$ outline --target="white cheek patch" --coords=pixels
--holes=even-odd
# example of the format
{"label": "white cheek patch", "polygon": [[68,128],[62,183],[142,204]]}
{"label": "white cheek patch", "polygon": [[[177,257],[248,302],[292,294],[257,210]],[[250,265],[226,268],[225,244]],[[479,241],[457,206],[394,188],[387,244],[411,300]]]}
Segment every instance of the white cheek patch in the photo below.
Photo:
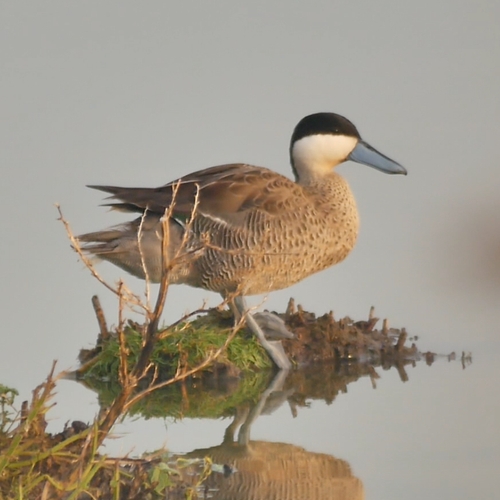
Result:
{"label": "white cheek patch", "polygon": [[319,134],[305,137],[294,143],[292,150],[293,159],[296,166],[312,169],[323,168],[331,168],[344,161],[358,143],[358,139],[354,137],[342,135]]}

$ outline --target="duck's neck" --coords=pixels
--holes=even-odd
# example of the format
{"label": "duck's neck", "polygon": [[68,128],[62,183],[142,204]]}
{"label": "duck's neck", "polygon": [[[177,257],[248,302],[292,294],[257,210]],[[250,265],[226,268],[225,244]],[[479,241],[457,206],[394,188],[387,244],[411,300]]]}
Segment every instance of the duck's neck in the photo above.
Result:
{"label": "duck's neck", "polygon": [[343,178],[329,167],[328,171],[316,169],[317,170],[308,169],[298,170],[294,168],[295,179],[296,183],[304,187],[310,187],[317,186],[326,185],[339,182]]}

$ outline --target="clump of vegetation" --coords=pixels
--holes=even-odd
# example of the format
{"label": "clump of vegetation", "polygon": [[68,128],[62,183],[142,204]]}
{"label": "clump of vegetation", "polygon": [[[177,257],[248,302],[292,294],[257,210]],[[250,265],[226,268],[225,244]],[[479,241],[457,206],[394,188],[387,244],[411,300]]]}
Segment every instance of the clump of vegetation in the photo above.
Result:
{"label": "clump of vegetation", "polygon": [[[208,367],[225,352],[243,323],[244,318],[230,330],[222,342],[215,343],[212,349],[204,355],[196,351],[188,356],[195,365],[188,365],[185,358],[189,350],[181,349],[180,356],[173,362],[178,367],[172,377],[159,380],[151,372],[156,343],[162,334],[169,341],[169,335],[158,328],[168,289],[168,275],[176,260],[164,263],[164,272],[154,307],[150,302],[148,283],[144,300],[132,293],[121,280],[115,287],[100,277],[87,257],[82,252],[76,239],[58,207],[59,213],[73,247],[92,275],[117,297],[119,305],[118,325],[113,335],[109,333],[102,311],[96,297],[93,301],[101,331],[100,338],[107,341],[114,336],[115,344],[108,343],[108,348],[119,355],[112,357],[119,389],[110,405],[98,415],[92,425],[74,422],[57,435],[47,433],[45,416],[51,405],[50,401],[57,378],[54,374],[54,366],[46,381],[34,391],[31,403],[23,403],[20,413],[13,409],[15,390],[3,387],[0,396],[0,498],[86,499],[97,498],[130,499],[163,498],[168,488],[171,498],[192,498],[201,481],[211,472],[210,463],[187,463],[189,467],[202,468],[185,475],[190,478],[187,483],[181,473],[182,463],[170,464],[164,454],[139,460],[113,459],[100,454],[99,449],[118,419],[125,415],[134,405],[158,388],[174,384]],[[125,313],[128,309],[142,312],[145,322],[138,328],[126,322]],[[164,245],[168,244],[168,227],[165,227]],[[135,345],[133,357],[129,355]],[[167,210],[165,220],[171,215]],[[176,258],[186,257],[180,253]]]}
{"label": "clump of vegetation", "polygon": [[[157,379],[164,380],[201,364],[212,353],[223,349],[215,362],[204,366],[202,370],[211,373],[225,367],[225,371],[236,374],[241,371],[271,368],[271,362],[265,351],[255,338],[242,329],[234,336],[230,344],[224,347],[233,329],[227,325],[227,321],[219,320],[226,315],[213,310],[203,317],[193,321],[183,322],[172,327],[159,330],[156,341],[150,355],[150,361],[154,367],[154,372]],[[80,354],[82,366],[78,373],[83,378],[117,379],[119,370],[121,349],[119,336],[112,331],[105,339],[98,339],[96,347],[90,350],[82,350]],[[124,328],[123,340],[127,351],[127,365],[130,370],[138,360],[143,341],[143,325],[130,321]]]}
{"label": "clump of vegetation", "polygon": [[28,498],[55,499],[91,499],[95,498],[124,499],[164,498],[167,490],[171,499],[195,498],[197,490],[211,472],[212,465],[210,460],[197,460],[173,459],[165,452],[158,452],[142,459],[108,458],[98,453],[99,441],[99,421],[92,426],[76,421],[64,428],[62,432],[53,435],[46,432],[46,414],[51,406],[51,400],[57,377],[53,377],[55,364],[47,380],[34,390],[30,404],[25,403],[19,413],[14,406],[16,390],[0,385],[1,412],[0,417],[0,498],[7,500]]}

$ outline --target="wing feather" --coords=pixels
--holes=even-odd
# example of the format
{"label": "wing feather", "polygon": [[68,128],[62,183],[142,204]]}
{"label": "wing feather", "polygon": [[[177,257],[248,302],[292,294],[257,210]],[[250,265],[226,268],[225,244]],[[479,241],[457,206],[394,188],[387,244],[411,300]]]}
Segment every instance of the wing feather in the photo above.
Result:
{"label": "wing feather", "polygon": [[[146,210],[163,215],[174,200],[174,216],[181,217],[190,217],[195,201],[196,194],[199,190],[198,212],[229,221],[237,219],[249,210],[256,209],[266,212],[270,215],[275,215],[291,196],[299,196],[301,192],[300,187],[293,181],[277,173],[267,169],[244,164],[227,164],[192,173],[158,188],[134,188],[92,185],[87,186],[111,194],[110,199],[120,201],[106,204],[115,209],[133,212],[142,212]],[[177,193],[173,201],[174,189],[178,184]]]}

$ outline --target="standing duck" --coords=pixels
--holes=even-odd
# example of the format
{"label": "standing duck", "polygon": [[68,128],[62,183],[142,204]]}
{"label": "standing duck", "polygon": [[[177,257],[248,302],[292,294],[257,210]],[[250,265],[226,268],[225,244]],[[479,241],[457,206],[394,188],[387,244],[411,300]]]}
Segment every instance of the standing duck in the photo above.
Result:
{"label": "standing duck", "polygon": [[[83,249],[99,258],[109,261],[135,276],[155,283],[161,280],[164,260],[162,256],[163,227],[162,219],[170,207],[168,253],[165,260],[169,263],[169,283],[188,285],[214,291],[229,299],[236,316],[246,312],[245,296],[266,293],[288,287],[315,273],[342,261],[354,247],[358,235],[359,221],[355,200],[346,180],[334,171],[335,166],[348,160],[367,165],[389,174],[407,174],[405,168],[377,151],[364,141],[354,125],[344,117],[333,113],[317,113],[304,117],[293,130],[290,146],[290,159],[295,181],[266,168],[243,164],[230,164],[208,168],[188,175],[158,188],[134,188],[107,186],[88,186],[111,194],[113,208],[140,213],[140,217],[132,221],[100,231],[79,236]],[[279,341],[268,340],[263,331],[266,319],[261,315],[254,317],[248,313],[245,319],[279,369],[290,369],[290,362]]]}

